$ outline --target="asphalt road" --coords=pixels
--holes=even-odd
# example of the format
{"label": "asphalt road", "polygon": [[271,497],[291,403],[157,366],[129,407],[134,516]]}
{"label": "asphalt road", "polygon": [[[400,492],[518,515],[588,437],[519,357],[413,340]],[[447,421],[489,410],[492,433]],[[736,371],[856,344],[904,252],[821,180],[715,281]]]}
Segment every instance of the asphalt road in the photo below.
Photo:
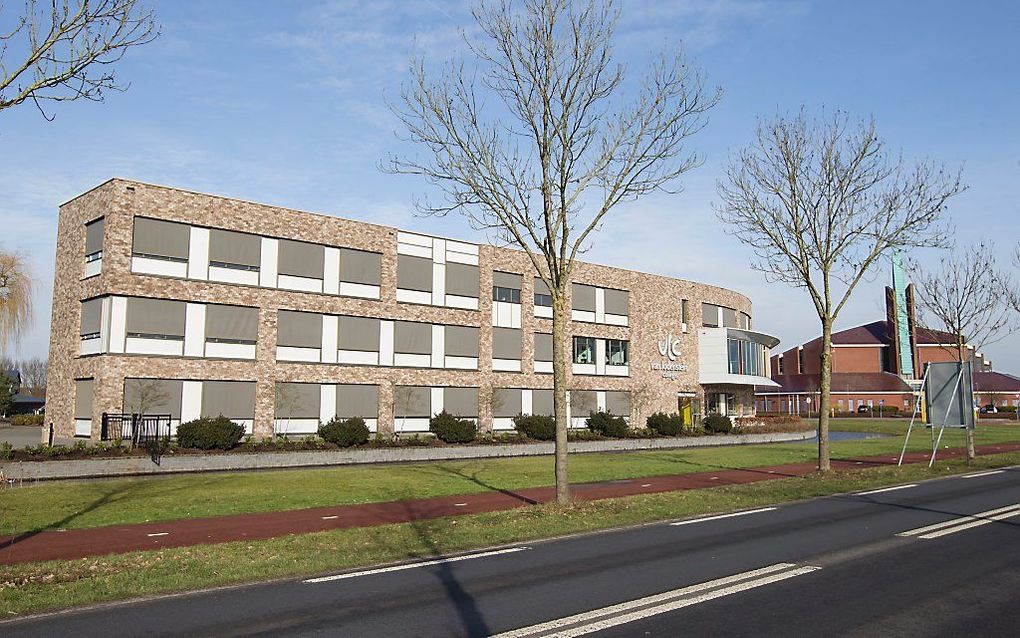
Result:
{"label": "asphalt road", "polygon": [[514,636],[579,635],[613,636],[658,635],[945,635],[1020,636],[1020,467],[1003,471],[927,482],[902,489],[813,500],[735,516],[661,524],[524,545],[416,565],[231,588],[0,623],[0,634],[7,636],[257,635],[444,636],[508,634]]}

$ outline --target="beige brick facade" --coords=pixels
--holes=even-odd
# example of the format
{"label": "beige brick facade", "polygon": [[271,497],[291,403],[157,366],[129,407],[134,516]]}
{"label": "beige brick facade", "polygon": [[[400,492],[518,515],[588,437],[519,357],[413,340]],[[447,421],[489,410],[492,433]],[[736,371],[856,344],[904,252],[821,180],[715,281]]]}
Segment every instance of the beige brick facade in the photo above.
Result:
{"label": "beige brick facade", "polygon": [[[482,245],[479,249],[480,294],[478,311],[396,302],[397,229],[322,215],[118,179],[113,179],[61,206],[57,236],[47,413],[59,436],[73,435],[75,379],[93,378],[92,436],[96,439],[102,412],[121,412],[125,377],[201,380],[244,380],[257,382],[254,433],[264,437],[273,434],[274,384],[281,381],[328,383],[371,383],[380,385],[379,431],[392,432],[393,385],[464,386],[480,388],[479,419],[482,430],[492,424],[486,398],[491,388],[552,388],[552,375],[533,372],[534,332],[551,332],[551,320],[533,317],[533,270],[524,252]],[[333,246],[382,252],[381,296],[376,300],[132,273],[132,228],[135,215]],[[568,330],[574,335],[630,340],[629,377],[573,375],[572,389],[632,391],[632,416],[641,420],[653,411],[676,412],[679,391],[705,395],[698,381],[698,328],[701,324],[700,302],[708,302],[751,314],[750,300],[735,292],[705,284],[585,263],[575,268],[574,282],[630,291],[629,327],[572,321]],[[231,304],[259,307],[258,341],[255,361],[123,354],[79,355],[81,301],[103,295],[141,296],[192,302]],[[479,370],[463,370],[278,362],[275,357],[277,309],[324,313],[480,327]],[[522,373],[491,371],[491,290],[493,269],[524,274],[522,292]],[[101,274],[84,278],[85,224],[100,217],[106,218]],[[669,379],[652,366],[665,361],[657,345],[669,333],[681,340],[679,362],[687,368]],[[681,299],[689,299],[691,327],[685,334],[681,330]],[[751,386],[728,388],[750,404]]]}

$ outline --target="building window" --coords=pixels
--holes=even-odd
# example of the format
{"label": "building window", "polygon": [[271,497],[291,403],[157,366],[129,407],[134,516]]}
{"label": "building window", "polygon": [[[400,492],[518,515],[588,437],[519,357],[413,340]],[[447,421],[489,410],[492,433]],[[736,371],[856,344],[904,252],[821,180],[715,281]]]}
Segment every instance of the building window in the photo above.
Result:
{"label": "building window", "polygon": [[433,285],[433,264],[431,259],[420,257],[400,254],[398,257],[397,288],[431,293]]}
{"label": "building window", "polygon": [[689,324],[689,299],[681,299],[681,323],[685,326]]}
{"label": "building window", "polygon": [[785,374],[784,369],[784,359],[782,354],[777,357],[777,374],[781,375]]}
{"label": "building window", "polygon": [[282,276],[288,276],[322,280],[324,276],[324,246],[300,241],[280,239],[278,253],[278,274]]}
{"label": "building window", "polygon": [[715,305],[706,303],[702,303],[702,323],[703,327],[719,327],[719,307]]}
{"label": "building window", "polygon": [[798,374],[804,374],[805,367],[804,364],[804,352],[803,348],[798,348]]}
{"label": "building window", "polygon": [[346,248],[340,248],[340,282],[366,285],[379,286],[381,278],[381,254]]}
{"label": "building window", "polygon": [[90,339],[99,338],[101,334],[102,304],[102,297],[81,302],[80,333],[80,339],[84,341]]}
{"label": "building window", "polygon": [[105,218],[100,218],[86,224],[85,262],[91,262],[102,258]]}
{"label": "building window", "polygon": [[553,362],[553,344],[552,335],[547,333],[534,333],[534,360],[538,362]]}
{"label": "building window", "polygon": [[179,262],[187,262],[189,257],[190,241],[190,229],[188,225],[179,223],[140,217],[136,217],[134,221],[132,255],[140,257]]}
{"label": "building window", "polygon": [[205,337],[207,342],[251,345],[257,343],[258,319],[258,308],[210,304],[206,308],[206,318]]}
{"label": "building window", "polygon": [[185,331],[186,302],[143,298],[129,298],[127,304],[126,337],[137,338],[172,340],[184,341]]}
{"label": "building window", "polygon": [[445,268],[445,294],[464,297],[479,298],[479,270],[477,265],[464,264],[453,262],[448,262]]}
{"label": "building window", "polygon": [[535,278],[534,283],[534,306],[552,307],[552,298],[550,290],[544,281],[538,278]]}
{"label": "building window", "polygon": [[492,350],[494,359],[521,360],[522,340],[522,330],[518,329],[497,327],[493,328],[492,339]]}
{"label": "building window", "polygon": [[574,283],[572,289],[572,295],[571,299],[572,307],[572,311],[589,312],[595,313],[596,309],[596,287],[589,285]]}
{"label": "building window", "polygon": [[625,340],[608,339],[606,343],[606,365],[615,366],[625,366],[629,364],[629,342]]}
{"label": "building window", "polygon": [[763,376],[764,345],[747,340],[727,339],[729,374],[736,374],[758,376]]}
{"label": "building window", "polygon": [[522,275],[495,271],[493,273],[493,292],[492,301],[521,304],[521,297]]}
{"label": "building window", "polygon": [[209,266],[241,270],[260,271],[261,247],[261,238],[255,235],[237,232],[215,229],[211,229],[209,240]]}
{"label": "building window", "polygon": [[284,347],[309,348],[320,349],[322,344],[322,316],[318,314],[284,310],[278,310],[277,345]]}
{"label": "building window", "polygon": [[739,328],[748,330],[752,329],[751,318],[747,313],[740,312],[738,318],[738,326]]}
{"label": "building window", "polygon": [[573,362],[577,364],[595,364],[596,343],[596,339],[592,337],[581,337],[575,336],[573,339]]}
{"label": "building window", "polygon": [[604,289],[604,309],[606,313],[621,316],[629,316],[629,291],[610,289]]}

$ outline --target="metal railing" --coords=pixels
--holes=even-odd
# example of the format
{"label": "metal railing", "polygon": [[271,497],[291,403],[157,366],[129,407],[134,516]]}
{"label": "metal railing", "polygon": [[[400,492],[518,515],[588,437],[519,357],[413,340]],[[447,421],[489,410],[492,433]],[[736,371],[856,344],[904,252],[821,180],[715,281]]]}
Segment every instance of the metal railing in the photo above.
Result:
{"label": "metal railing", "polygon": [[169,447],[171,436],[171,425],[172,415],[168,414],[108,413],[102,413],[100,438],[104,441],[120,440],[129,441],[132,447],[142,447],[148,450],[154,463],[158,464],[161,456]]}

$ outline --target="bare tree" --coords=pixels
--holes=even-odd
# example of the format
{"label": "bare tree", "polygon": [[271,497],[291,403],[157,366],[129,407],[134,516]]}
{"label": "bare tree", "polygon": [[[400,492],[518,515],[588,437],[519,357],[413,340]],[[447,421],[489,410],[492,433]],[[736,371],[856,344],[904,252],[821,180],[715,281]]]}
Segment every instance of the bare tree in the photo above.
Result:
{"label": "bare tree", "polygon": [[455,59],[433,74],[419,59],[412,62],[412,78],[393,110],[406,127],[409,140],[427,149],[426,157],[390,158],[383,170],[422,176],[444,194],[443,202],[417,201],[421,212],[440,216],[456,211],[503,243],[521,248],[551,292],[553,311],[553,373],[556,450],[555,470],[557,501],[568,503],[566,394],[570,378],[567,326],[571,279],[576,258],[589,247],[593,234],[617,205],[654,191],[667,191],[685,173],[699,165],[701,160],[687,148],[687,140],[705,126],[705,114],[720,99],[720,90],[706,91],[702,75],[686,62],[681,50],[663,52],[650,67],[632,100],[621,100],[625,77],[623,67],[613,62],[612,41],[619,14],[612,1],[525,0],[519,12],[506,0],[493,4],[482,2],[472,11],[482,38],[466,41],[475,65]]}
{"label": "bare tree", "polygon": [[45,389],[47,380],[48,361],[39,357],[20,361],[18,366],[22,376],[23,385],[33,396],[40,396]]}
{"label": "bare tree", "polygon": [[[975,352],[1006,337],[1020,328],[1013,306],[1020,293],[1009,273],[999,268],[994,255],[994,246],[989,242],[954,250],[934,268],[926,270],[915,264],[912,268],[912,275],[917,286],[917,302],[926,326],[944,331],[953,336],[952,350],[957,360],[962,362],[973,358],[967,351],[967,345],[972,346]],[[975,458],[973,430],[967,429],[966,442],[968,462]]]}
{"label": "bare tree", "polygon": [[22,256],[16,253],[0,251],[0,355],[4,352],[6,346],[10,341],[15,340],[29,327],[33,314],[32,281],[27,264]]}
{"label": "bare tree", "polygon": [[283,413],[287,415],[284,420],[284,432],[277,434],[288,435],[291,423],[291,415],[301,404],[299,396],[292,384],[284,383],[275,383],[275,410],[277,414]]}
{"label": "bare tree", "polygon": [[103,101],[106,90],[124,90],[125,86],[118,84],[111,65],[119,61],[130,48],[147,43],[159,36],[154,14],[144,9],[139,0],[52,0],[48,2],[26,0],[23,12],[4,20],[5,28],[0,34],[0,110],[17,106],[27,101],[33,102],[47,120],[51,120],[41,105],[44,101],[58,102],[79,100]]}
{"label": "bare tree", "polygon": [[795,117],[781,117],[759,124],[756,141],[733,157],[717,190],[722,201],[716,213],[756,255],[751,267],[764,272],[767,280],[782,282],[807,291],[822,326],[821,366],[818,413],[818,469],[830,470],[828,431],[831,397],[833,324],[859,284],[881,257],[899,249],[944,245],[946,234],[940,221],[949,199],[963,190],[959,173],[949,173],[939,164],[927,160],[908,167],[902,158],[890,153],[876,132],[874,121],[854,122],[844,113],[836,112],[830,117],[810,121],[802,111]]}

